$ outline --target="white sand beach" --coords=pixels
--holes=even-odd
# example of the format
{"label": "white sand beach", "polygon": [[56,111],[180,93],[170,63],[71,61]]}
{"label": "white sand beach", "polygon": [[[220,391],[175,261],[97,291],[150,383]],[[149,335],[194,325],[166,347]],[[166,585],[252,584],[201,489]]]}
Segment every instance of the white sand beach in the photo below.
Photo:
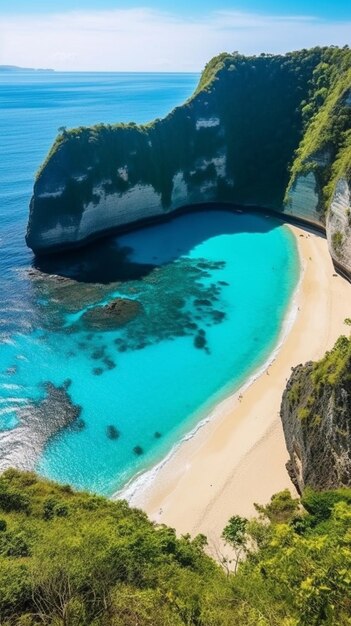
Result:
{"label": "white sand beach", "polygon": [[272,494],[287,487],[295,492],[285,468],[288,457],[279,412],[282,395],[292,366],[322,357],[326,350],[330,349],[340,334],[350,332],[343,319],[351,316],[351,285],[335,272],[328,250],[326,238],[296,226],[290,226],[297,239],[302,267],[302,275],[294,300],[296,315],[271,364],[245,389],[239,391],[218,405],[211,419],[196,434],[181,445],[144,488],[137,490],[131,500],[131,504],[144,509],[153,520],[170,525],[180,533],[203,533],[215,544],[230,516],[236,514],[251,516],[255,514],[253,503],[266,503]]}

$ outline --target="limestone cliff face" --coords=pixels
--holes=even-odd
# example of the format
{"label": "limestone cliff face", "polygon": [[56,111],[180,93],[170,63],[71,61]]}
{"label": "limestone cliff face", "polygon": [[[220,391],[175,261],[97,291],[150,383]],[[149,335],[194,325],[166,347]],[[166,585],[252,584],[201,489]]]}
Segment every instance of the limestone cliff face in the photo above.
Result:
{"label": "limestone cliff face", "polygon": [[300,365],[294,369],[283,396],[281,407],[281,415],[286,443],[290,457],[287,466],[291,479],[301,494],[306,485],[318,490],[351,485],[351,341],[342,336],[332,351],[325,356],[318,364],[310,362],[305,365]]}
{"label": "limestone cliff face", "polygon": [[327,218],[327,231],[329,250],[337,265],[344,269],[351,275],[351,190],[348,181],[343,177],[338,180],[332,199]]}
{"label": "limestone cliff face", "polygon": [[[83,242],[94,236],[111,231],[127,224],[164,215],[185,205],[217,200],[219,186],[224,186],[226,179],[226,148],[220,119],[209,111],[208,103],[198,98],[195,106],[189,106],[186,116],[183,109],[176,109],[170,117],[156,123],[150,128],[131,126],[104,127],[97,129],[79,129],[78,133],[63,136],[61,144],[43,169],[35,185],[31,206],[27,237],[27,244],[36,251],[67,247]],[[175,142],[169,155],[166,147]]]}
{"label": "limestone cliff face", "polygon": [[291,177],[285,197],[284,212],[303,218],[312,219],[316,222],[325,226],[330,253],[337,268],[350,278],[351,274],[351,217],[350,198],[351,176],[351,71],[349,67],[340,83],[336,82],[326,97],[325,101],[312,118],[310,123],[306,127],[291,169]]}
{"label": "limestone cliff face", "polygon": [[288,195],[284,208],[285,213],[319,225],[323,224],[323,212],[320,205],[320,196],[318,192],[318,188],[316,178],[314,172],[311,171],[305,174],[298,175],[294,181]]}
{"label": "limestone cliff face", "polygon": [[[92,238],[144,219],[163,216],[183,206],[211,202],[230,202],[241,206],[266,208],[292,215],[324,227],[329,201],[325,201],[324,186],[330,182],[332,165],[337,157],[341,138],[326,141],[327,146],[317,145],[309,138],[305,149],[304,138],[314,128],[316,116],[322,111],[322,122],[334,116],[325,113],[322,108],[329,106],[328,96],[320,94],[321,74],[327,76],[326,84],[333,85],[340,75],[345,79],[349,51],[318,48],[286,55],[251,57],[223,54],[211,61],[206,68],[194,96],[163,119],[147,125],[102,125],[65,131],[59,135],[37,177],[31,202],[26,242],[37,253],[80,245]],[[339,93],[330,92],[344,108],[350,109],[343,86]],[[338,264],[350,267],[345,234],[343,252]],[[329,241],[335,241],[333,219],[326,223],[332,229]],[[348,118],[340,114],[343,124],[339,134],[347,129]],[[340,179],[349,165],[340,167]],[[331,69],[329,76],[323,68],[328,63]]]}

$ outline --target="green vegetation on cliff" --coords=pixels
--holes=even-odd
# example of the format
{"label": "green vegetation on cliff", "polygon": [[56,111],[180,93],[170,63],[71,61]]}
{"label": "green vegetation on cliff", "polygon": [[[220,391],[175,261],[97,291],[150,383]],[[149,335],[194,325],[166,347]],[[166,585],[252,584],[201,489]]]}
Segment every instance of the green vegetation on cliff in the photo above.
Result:
{"label": "green vegetation on cliff", "polygon": [[324,212],[329,206],[338,179],[344,176],[350,181],[351,177],[351,51],[347,47],[342,50],[334,47],[325,48],[320,61],[313,70],[309,98],[301,103],[304,134],[291,169],[291,177],[290,186],[299,174],[305,174],[312,170],[315,174],[321,194],[321,208]]}
{"label": "green vegetation on cliff", "polygon": [[323,358],[319,362],[315,363],[312,373],[312,379],[317,393],[320,393],[321,389],[326,385],[336,386],[341,385],[345,387],[351,385],[351,338],[342,335],[337,341],[333,349],[327,352]]}
{"label": "green vegetation on cliff", "polygon": [[224,569],[204,553],[205,540],[202,535],[191,541],[188,536],[177,538],[172,528],[152,525],[141,511],[130,509],[124,501],[111,502],[100,497],[74,492],[67,486],[60,486],[40,480],[34,475],[8,470],[0,479],[0,623],[4,626],[182,626],[321,626],[345,626],[350,624],[351,612],[350,578],[351,556],[351,492],[346,490],[321,494],[307,492],[303,500],[306,511],[286,491],[276,495],[266,507],[257,507],[260,517],[250,522],[237,517],[231,519],[223,534],[232,551],[234,562],[239,548],[246,557],[234,573],[226,570],[229,562],[223,560]]}
{"label": "green vegetation on cliff", "polygon": [[334,347],[329,351],[325,355],[321,360],[312,364],[305,371],[305,380],[294,383],[289,390],[288,397],[293,405],[299,405],[298,414],[301,419],[308,419],[317,424],[320,420],[321,401],[324,397],[326,389],[335,394],[337,387],[341,387],[351,391],[351,339],[345,336],[341,336],[337,341]]}

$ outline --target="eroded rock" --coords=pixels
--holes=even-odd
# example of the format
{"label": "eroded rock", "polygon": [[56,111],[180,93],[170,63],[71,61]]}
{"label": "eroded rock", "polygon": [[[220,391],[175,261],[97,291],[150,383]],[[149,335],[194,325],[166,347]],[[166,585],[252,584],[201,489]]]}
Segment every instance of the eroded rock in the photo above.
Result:
{"label": "eroded rock", "polygon": [[308,486],[317,489],[327,489],[351,485],[351,354],[351,340],[341,336],[333,349],[318,363],[309,362],[304,365],[297,366],[293,371],[283,395],[281,407],[281,416],[287,448],[290,456],[287,466],[291,479],[300,493]]}

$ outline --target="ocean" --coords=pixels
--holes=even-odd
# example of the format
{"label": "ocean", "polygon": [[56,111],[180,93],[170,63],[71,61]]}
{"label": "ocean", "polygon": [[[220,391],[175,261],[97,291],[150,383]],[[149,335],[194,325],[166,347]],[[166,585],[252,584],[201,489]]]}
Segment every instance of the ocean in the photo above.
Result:
{"label": "ocean", "polygon": [[[193,74],[49,73],[4,73],[0,75],[0,292],[0,469],[12,465],[35,470],[48,478],[110,496],[139,474],[155,465],[208,415],[217,402],[234,391],[260,368],[277,345],[299,276],[299,262],[296,242],[289,229],[272,217],[248,213],[234,213],[221,208],[179,216],[168,222],[98,242],[81,251],[45,263],[35,258],[23,242],[34,175],[56,135],[58,127],[121,121],[145,122],[164,115],[191,95],[200,76]],[[117,298],[135,302],[124,325],[118,328],[96,322],[93,310]]]}

